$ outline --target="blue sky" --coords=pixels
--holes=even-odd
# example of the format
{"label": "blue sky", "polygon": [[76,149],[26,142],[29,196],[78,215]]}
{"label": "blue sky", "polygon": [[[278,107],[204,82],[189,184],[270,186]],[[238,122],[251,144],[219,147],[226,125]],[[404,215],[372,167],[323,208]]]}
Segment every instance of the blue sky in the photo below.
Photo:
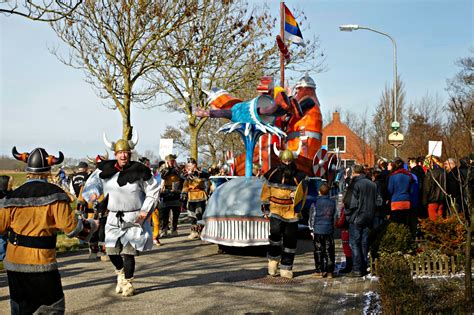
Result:
{"label": "blue sky", "polygon": [[[327,72],[312,75],[318,86],[317,91],[323,114],[336,108],[360,112],[366,109],[373,113],[385,86],[391,86],[393,75],[393,58],[392,45],[388,38],[369,31],[340,32],[338,26],[342,24],[358,24],[386,32],[395,38],[398,48],[398,72],[405,85],[406,98],[409,103],[419,100],[428,93],[437,94],[446,101],[446,79],[452,77],[458,70],[454,63],[458,58],[467,56],[473,45],[473,0],[419,1],[356,1],[323,1],[285,1],[290,10],[303,9],[307,15],[310,28],[302,32],[305,38],[319,36],[326,59]],[[0,16],[0,155],[10,154],[12,146],[16,145],[19,151],[29,151],[38,146],[43,146],[51,155],[60,150],[68,157],[81,158],[87,155],[103,154],[105,149],[102,140],[102,134],[105,130],[110,140],[121,136],[121,118],[119,113],[105,108],[90,86],[86,83],[82,72],[63,65],[48,51],[48,47],[62,45],[48,25],[13,16]],[[158,155],[160,135],[167,125],[179,120],[180,116],[155,108],[148,110],[133,108],[131,121],[141,137],[137,149],[141,154],[150,149]],[[279,1],[266,1],[277,18]],[[251,3],[265,3],[257,0]]]}

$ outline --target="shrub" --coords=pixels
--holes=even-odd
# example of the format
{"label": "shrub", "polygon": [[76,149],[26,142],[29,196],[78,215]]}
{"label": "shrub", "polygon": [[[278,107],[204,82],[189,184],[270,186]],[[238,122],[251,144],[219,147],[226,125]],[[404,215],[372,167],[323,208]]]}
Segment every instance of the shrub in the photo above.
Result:
{"label": "shrub", "polygon": [[464,289],[462,279],[445,279],[442,281],[428,282],[423,288],[425,299],[426,311],[430,313],[435,313],[454,314],[465,313],[470,308],[466,304],[464,298]]}
{"label": "shrub", "polygon": [[[461,224],[456,216],[450,216],[446,218],[438,217],[435,219],[437,220],[425,219],[420,220],[420,230],[424,233],[426,242],[426,249],[435,249],[440,251],[440,253],[452,256],[459,254],[464,254],[463,249],[465,242],[465,228],[463,224]],[[461,220],[465,220],[462,217],[461,215]]]}
{"label": "shrub", "polygon": [[399,253],[404,254],[411,253],[415,250],[415,245],[411,234],[409,230],[405,225],[394,223],[389,223],[391,224],[385,225],[374,231],[374,235],[372,235],[371,250],[371,254],[373,258],[375,258],[385,254]]}
{"label": "shrub", "polygon": [[411,314],[424,313],[424,302],[421,288],[414,282],[411,276],[411,271],[405,259],[400,254],[387,254],[380,257],[379,264],[377,268],[377,273],[379,276],[379,284],[382,306],[384,314]]}

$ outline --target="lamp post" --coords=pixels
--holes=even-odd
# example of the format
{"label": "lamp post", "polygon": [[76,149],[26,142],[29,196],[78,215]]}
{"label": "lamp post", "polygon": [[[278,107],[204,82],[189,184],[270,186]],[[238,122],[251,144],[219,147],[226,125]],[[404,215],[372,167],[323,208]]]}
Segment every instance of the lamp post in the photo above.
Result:
{"label": "lamp post", "polygon": [[403,143],[403,135],[398,132],[400,125],[397,119],[397,48],[396,43],[393,37],[388,34],[368,27],[357,25],[351,24],[346,25],[340,25],[339,27],[340,31],[344,31],[351,32],[354,30],[361,30],[359,29],[368,30],[380,34],[389,38],[393,45],[393,67],[394,71],[393,86],[393,110],[394,116],[393,121],[391,125],[393,131],[396,137],[402,138],[401,143],[399,142],[394,146],[394,157],[398,156],[397,155],[397,147]]}

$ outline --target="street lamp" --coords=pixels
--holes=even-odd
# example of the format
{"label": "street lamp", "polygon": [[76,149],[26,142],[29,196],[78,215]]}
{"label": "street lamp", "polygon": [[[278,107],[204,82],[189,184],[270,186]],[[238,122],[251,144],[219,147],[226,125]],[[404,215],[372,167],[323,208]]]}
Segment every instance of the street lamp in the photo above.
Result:
{"label": "street lamp", "polygon": [[[393,66],[394,70],[393,87],[393,108],[394,118],[392,124],[392,129],[396,135],[402,135],[398,132],[400,125],[397,119],[397,52],[396,43],[393,37],[386,33],[367,27],[354,24],[348,24],[346,25],[340,25],[339,27],[340,31],[344,31],[351,32],[354,30],[361,30],[359,29],[368,30],[380,34],[389,38],[393,45]],[[399,143],[396,145],[394,145],[394,157],[398,156],[397,155],[397,146],[402,145]]]}

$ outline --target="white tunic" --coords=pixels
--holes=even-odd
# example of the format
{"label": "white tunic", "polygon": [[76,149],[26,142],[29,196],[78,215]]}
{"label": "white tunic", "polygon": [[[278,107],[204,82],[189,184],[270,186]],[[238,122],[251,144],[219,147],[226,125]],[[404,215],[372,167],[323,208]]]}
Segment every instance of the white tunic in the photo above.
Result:
{"label": "white tunic", "polygon": [[[149,216],[155,208],[159,198],[159,186],[156,180],[153,176],[147,181],[139,180],[120,187],[117,182],[118,177],[120,173],[118,172],[110,178],[102,180],[99,176],[102,170],[96,169],[91,175],[85,184],[83,191],[83,196],[87,201],[94,192],[98,196],[102,194],[109,196],[107,209],[110,211],[107,218],[107,222],[105,228],[105,243],[106,247],[115,247],[118,239],[125,246],[128,242],[138,251],[150,250],[153,247],[151,227],[148,219],[141,224],[135,223],[140,211],[145,211]],[[118,214],[124,214],[120,219]]]}

